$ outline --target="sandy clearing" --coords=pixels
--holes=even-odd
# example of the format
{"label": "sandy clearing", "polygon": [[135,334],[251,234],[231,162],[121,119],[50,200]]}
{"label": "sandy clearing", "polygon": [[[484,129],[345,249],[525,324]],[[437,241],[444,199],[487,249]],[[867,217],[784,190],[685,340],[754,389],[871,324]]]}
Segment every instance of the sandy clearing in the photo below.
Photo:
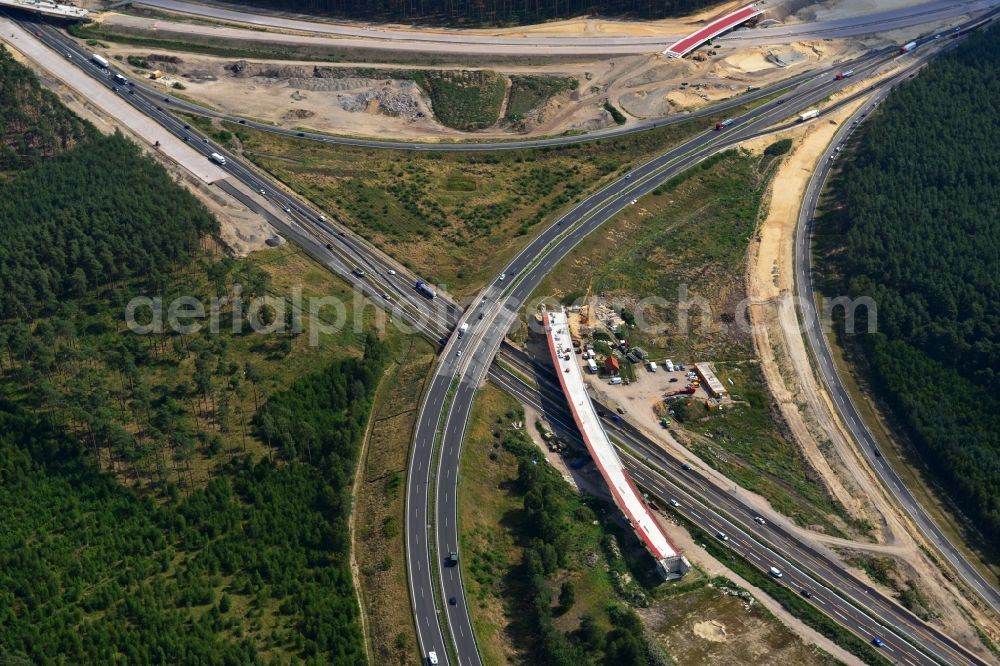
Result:
{"label": "sandy clearing", "polygon": [[[807,643],[816,645],[846,664],[859,666],[863,663],[827,638],[806,625],[787,611],[776,601],[761,590],[730,570],[694,541],[688,531],[675,522],[672,516],[660,510],[651,512],[670,540],[685,555],[704,569],[710,576],[723,575],[741,587],[747,590],[785,626]],[[532,408],[525,406],[525,430],[548,460],[573,487],[608,501],[612,499],[605,483],[592,462],[578,469],[569,468],[562,456],[549,450],[533,425],[539,414]],[[713,640],[708,636],[725,636],[724,628],[705,626],[703,638]],[[843,545],[854,548],[859,546],[847,540]],[[783,526],[790,527],[789,523],[782,521]]]}
{"label": "sandy clearing", "polygon": [[688,558],[702,567],[709,576],[721,575],[726,577],[749,592],[782,623],[807,643],[816,645],[846,664],[852,666],[862,666],[863,662],[789,613],[785,608],[763,591],[732,571],[712,556],[692,538],[688,531],[676,523],[672,517],[661,512],[654,512],[655,517],[670,539]]}
{"label": "sandy clearing", "polygon": [[[182,80],[188,97],[231,114],[262,120],[290,129],[301,128],[342,135],[428,141],[474,137],[478,140],[545,136],[572,130],[593,130],[609,126],[613,121],[603,107],[605,99],[626,111],[630,123],[695,110],[745,91],[748,86],[763,87],[811,67],[822,66],[861,51],[853,42],[820,42],[769,50],[759,47],[736,50],[726,49],[702,61],[660,58],[658,54],[582,56],[577,61],[542,65],[499,65],[493,69],[507,75],[526,74],[574,77],[579,83],[575,91],[562,93],[513,124],[502,121],[489,129],[473,132],[454,130],[438,123],[425,96],[418,90],[403,91],[404,80],[359,81],[355,89],[330,89],[332,78],[315,79],[312,71],[318,65],[331,70],[357,68],[390,70],[411,67],[410,63],[386,64],[247,60],[253,66],[285,73],[266,77],[236,77],[227,69],[236,59],[188,53],[181,54],[182,63],[170,68],[171,80]],[[424,115],[382,113],[375,105],[362,113],[353,105],[343,108],[350,95],[412,96]],[[174,55],[166,51],[117,44],[100,51],[108,57],[135,55]],[[105,19],[109,24],[153,21],[145,18],[108,14]],[[784,68],[769,60],[776,55],[789,64]],[[460,69],[456,66],[424,67],[420,69]]]}
{"label": "sandy clearing", "polygon": [[[365,21],[329,20],[314,16],[275,13],[274,17],[293,20],[295,28],[301,31],[329,32],[331,28],[341,27],[351,30],[378,31],[418,35],[467,35],[505,37],[532,37],[547,36],[566,37],[599,35],[611,37],[636,37],[680,34],[746,4],[746,0],[730,0],[684,17],[645,21],[637,21],[622,19],[607,19],[584,16],[529,25],[504,28],[461,28],[426,27],[395,23],[384,23],[374,24]],[[150,3],[160,11],[174,13],[167,7],[156,7],[157,3]],[[99,11],[103,6],[84,1],[84,5],[93,4],[92,10]],[[262,21],[252,19],[245,24],[258,26]],[[253,8],[245,8],[244,12],[253,12]]]}
{"label": "sandy clearing", "polygon": [[[939,616],[933,621],[983,656],[992,659],[976,636],[966,616],[971,616],[992,635],[998,629],[995,616],[969,604],[969,597],[925,553],[926,544],[872,474],[856,449],[853,440],[840,423],[829,397],[816,377],[798,323],[793,301],[793,250],[795,226],[804,189],[816,162],[823,157],[837,127],[830,120],[840,123],[860,101],[826,119],[818,120],[780,135],[766,137],[744,144],[757,152],[778,138],[789,136],[797,142],[772,182],[769,212],[752,247],[748,267],[748,290],[754,302],[750,309],[754,341],[768,387],[801,450],[821,476],[829,489],[855,517],[870,519],[880,537],[880,544],[853,544],[854,549],[895,557],[906,563]],[[844,540],[812,533],[793,527],[803,536],[833,547],[846,547]]]}

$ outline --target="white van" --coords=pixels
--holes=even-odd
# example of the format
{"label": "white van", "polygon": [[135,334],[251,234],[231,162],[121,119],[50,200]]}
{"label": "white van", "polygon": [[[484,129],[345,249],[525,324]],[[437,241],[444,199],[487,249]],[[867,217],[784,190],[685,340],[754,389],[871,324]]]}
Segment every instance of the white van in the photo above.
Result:
{"label": "white van", "polygon": [[618,385],[622,384],[622,378],[620,377],[612,377],[608,383],[611,385]]}
{"label": "white van", "polygon": [[782,578],[782,572],[778,569],[777,568],[772,566],[769,570],[770,575],[774,577],[775,578]]}

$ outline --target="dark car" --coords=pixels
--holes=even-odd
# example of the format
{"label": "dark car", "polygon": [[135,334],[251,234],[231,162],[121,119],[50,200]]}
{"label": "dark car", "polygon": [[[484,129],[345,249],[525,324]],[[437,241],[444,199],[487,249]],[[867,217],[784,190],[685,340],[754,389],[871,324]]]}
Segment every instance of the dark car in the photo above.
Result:
{"label": "dark car", "polygon": [[239,124],[246,124],[246,121],[243,119],[238,120]]}
{"label": "dark car", "polygon": [[451,551],[446,559],[446,564],[449,566],[456,566],[459,560],[457,552]]}
{"label": "dark car", "polygon": [[333,250],[333,246],[332,243],[328,243],[327,242],[326,247],[328,250]]}
{"label": "dark car", "polygon": [[304,133],[300,132],[298,132],[297,135],[299,137],[303,137],[305,136]]}
{"label": "dark car", "polygon": [[190,129],[190,125],[186,124],[183,125],[184,129]]}
{"label": "dark car", "polygon": [[457,605],[457,601],[456,597],[453,596],[448,599],[449,605],[455,606]]}
{"label": "dark car", "polygon": [[812,592],[807,589],[802,589],[801,591],[801,595],[806,598],[811,598],[812,596]]}
{"label": "dark car", "polygon": [[687,471],[691,471],[692,468],[691,467],[688,463],[684,463],[681,468]]}

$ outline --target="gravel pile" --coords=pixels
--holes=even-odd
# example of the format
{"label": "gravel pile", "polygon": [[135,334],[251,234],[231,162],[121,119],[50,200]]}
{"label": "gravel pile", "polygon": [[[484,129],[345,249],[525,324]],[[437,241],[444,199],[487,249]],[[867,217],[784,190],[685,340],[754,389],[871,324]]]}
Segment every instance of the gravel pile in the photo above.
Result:
{"label": "gravel pile", "polygon": [[342,95],[338,98],[342,109],[349,112],[360,112],[370,110],[373,103],[377,103],[377,110],[389,116],[413,119],[419,117],[420,107],[414,95],[414,86],[403,86],[403,90],[396,90],[387,86],[375,91],[367,91],[354,95]]}

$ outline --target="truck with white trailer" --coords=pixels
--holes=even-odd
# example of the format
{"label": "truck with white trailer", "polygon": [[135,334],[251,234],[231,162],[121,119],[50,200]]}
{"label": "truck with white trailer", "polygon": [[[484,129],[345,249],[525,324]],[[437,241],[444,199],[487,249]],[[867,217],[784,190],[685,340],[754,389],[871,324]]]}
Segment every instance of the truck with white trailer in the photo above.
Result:
{"label": "truck with white trailer", "polygon": [[103,57],[97,54],[92,54],[90,59],[101,67],[105,69],[109,68],[110,62]]}
{"label": "truck with white trailer", "polygon": [[220,165],[225,166],[227,162],[225,157],[219,153],[213,152],[210,157],[210,159]]}
{"label": "truck with white trailer", "polygon": [[804,122],[811,119],[818,117],[820,111],[816,109],[812,109],[803,113],[799,115],[798,122]]}
{"label": "truck with white trailer", "polygon": [[901,46],[899,52],[902,53],[907,53],[913,50],[917,45],[916,41],[911,41]]}
{"label": "truck with white trailer", "polygon": [[418,279],[415,284],[415,289],[422,295],[429,299],[433,299],[436,298],[436,291],[434,290],[423,281]]}

